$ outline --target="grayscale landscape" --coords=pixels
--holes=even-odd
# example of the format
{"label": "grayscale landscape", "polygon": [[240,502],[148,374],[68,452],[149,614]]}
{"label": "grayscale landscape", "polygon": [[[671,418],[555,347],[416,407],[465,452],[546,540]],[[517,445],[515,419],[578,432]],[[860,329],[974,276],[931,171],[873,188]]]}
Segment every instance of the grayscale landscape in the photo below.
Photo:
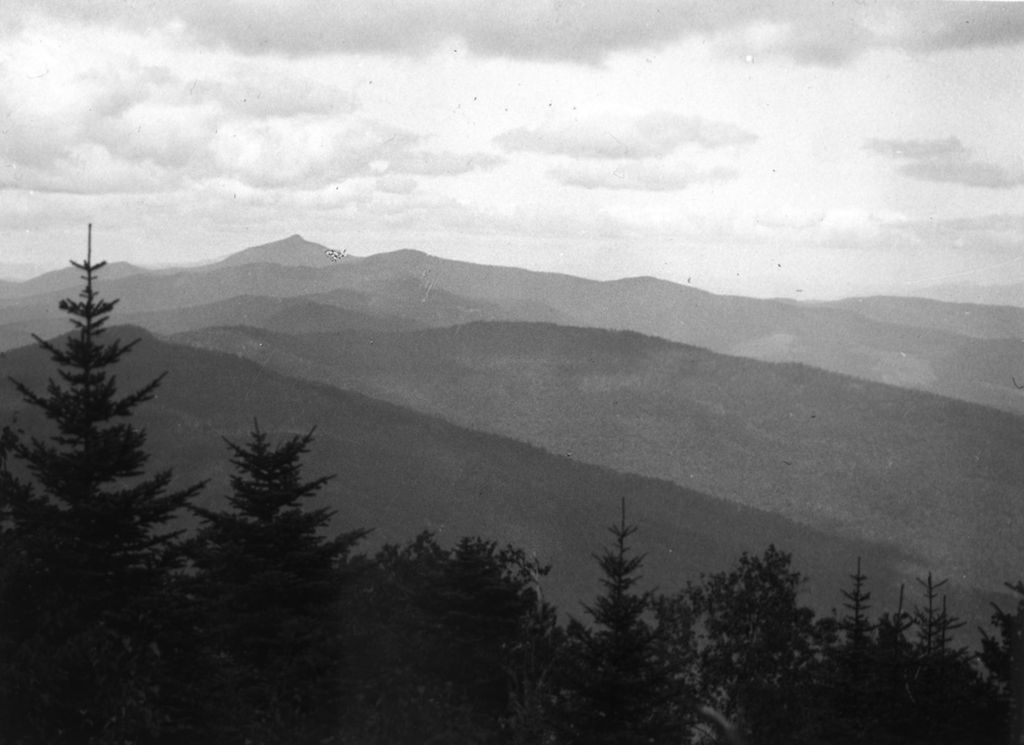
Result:
{"label": "grayscale landscape", "polygon": [[786,743],[1003,743],[1024,733],[1024,294],[1023,7],[1014,3],[587,3],[538,2],[504,9],[465,2],[356,3],[349,9],[239,1],[224,5],[11,3],[0,10],[0,643],[0,740],[22,743]]}

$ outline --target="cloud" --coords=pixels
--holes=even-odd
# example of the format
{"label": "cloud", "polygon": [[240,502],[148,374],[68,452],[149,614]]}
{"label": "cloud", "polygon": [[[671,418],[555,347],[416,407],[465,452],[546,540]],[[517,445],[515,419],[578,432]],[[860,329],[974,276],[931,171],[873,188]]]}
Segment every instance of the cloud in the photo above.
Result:
{"label": "cloud", "polygon": [[866,148],[880,154],[896,158],[905,158],[915,160],[950,157],[957,156],[967,151],[957,137],[951,137],[946,139],[930,140],[874,139],[868,139],[865,144]]}
{"label": "cloud", "polygon": [[562,184],[590,189],[603,189],[649,191],[668,191],[681,190],[698,183],[725,181],[736,178],[739,174],[733,169],[718,167],[701,170],[685,168],[673,168],[658,164],[637,162],[621,162],[617,164],[578,163],[553,169],[548,173]]}
{"label": "cloud", "polygon": [[315,80],[289,69],[288,62],[226,58],[209,65],[181,48],[172,32],[154,31],[144,35],[110,29],[97,29],[95,34],[67,35],[61,27],[41,20],[33,29],[8,37],[0,61],[0,112],[3,116],[0,143],[0,187],[74,193],[139,193],[165,190],[222,176],[262,187],[331,183],[374,174],[374,167],[396,174],[432,176],[455,175],[496,166],[502,159],[481,153],[431,152],[418,134],[356,115],[354,98],[329,82]]}
{"label": "cloud", "polygon": [[1006,189],[1024,185],[1024,169],[1019,162],[1011,167],[973,159],[970,152],[956,136],[944,139],[930,140],[870,139],[865,142],[865,148],[899,162],[898,172],[910,178],[926,181],[961,184],[967,186],[997,189]]}
{"label": "cloud", "polygon": [[975,254],[982,252],[998,255],[1009,254],[1018,258],[1024,245],[1024,213],[997,213],[970,217],[915,220],[907,223],[903,227],[912,234],[919,245],[946,247]]}
{"label": "cloud", "polygon": [[434,152],[419,150],[407,150],[397,154],[387,162],[387,171],[395,173],[429,176],[452,176],[479,170],[489,170],[498,166],[505,162],[504,158],[484,153],[457,153],[448,151]]}
{"label": "cloud", "polygon": [[605,121],[586,121],[571,126],[530,128],[521,127],[506,131],[495,138],[493,143],[508,151],[526,151],[575,157],[616,159],[657,157],[667,155],[683,145],[689,144],[708,149],[747,144],[756,141],[757,136],[732,124],[664,112],[655,112],[631,121],[624,121],[613,116]]}
{"label": "cloud", "polygon": [[134,162],[117,156],[101,145],[89,143],[74,147],[46,168],[35,166],[20,168],[13,164],[0,170],[0,188],[48,192],[62,192],[78,194],[135,193],[165,190],[179,182],[175,175],[148,161]]}
{"label": "cloud", "polygon": [[905,44],[908,48],[929,51],[956,49],[983,48],[1020,44],[1024,39],[1024,11],[1019,2],[952,3],[920,3],[915,5],[918,28],[908,33]]}
{"label": "cloud", "polygon": [[[926,2],[825,4],[814,0],[739,0],[733,3],[644,0],[625,2],[587,2],[583,0],[524,0],[513,5],[462,0],[353,0],[343,3],[311,3],[301,9],[272,0],[224,0],[215,3],[193,0],[147,4],[124,3],[119,0],[95,0],[89,3],[68,3],[55,0],[7,0],[0,16],[11,27],[28,14],[42,12],[61,17],[119,24],[138,29],[177,24],[194,42],[213,49],[226,46],[250,55],[283,54],[296,57],[333,53],[396,53],[416,55],[428,53],[453,40],[477,54],[518,59],[570,61],[596,65],[618,51],[660,47],[682,39],[699,36],[720,43],[733,52],[742,45],[745,53],[782,54],[802,64],[838,66],[873,48],[894,48],[912,53],[1021,44],[1024,39],[1024,10],[1019,3],[944,3]],[[751,39],[759,36],[761,44],[751,45]]]}
{"label": "cloud", "polygon": [[377,191],[394,194],[409,194],[416,190],[417,186],[417,181],[413,178],[406,176],[396,176],[391,175],[381,177],[376,180],[375,187]]}
{"label": "cloud", "polygon": [[309,114],[321,115],[351,113],[358,107],[351,94],[333,85],[280,69],[236,63],[212,76],[198,74],[190,81],[186,80],[188,101],[214,101],[234,114],[255,118],[274,116],[282,117]]}

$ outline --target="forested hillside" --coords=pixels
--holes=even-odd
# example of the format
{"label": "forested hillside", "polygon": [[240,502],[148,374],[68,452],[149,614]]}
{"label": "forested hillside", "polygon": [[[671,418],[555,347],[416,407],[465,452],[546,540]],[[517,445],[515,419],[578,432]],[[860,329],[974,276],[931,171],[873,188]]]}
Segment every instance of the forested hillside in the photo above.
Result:
{"label": "forested hillside", "polygon": [[982,588],[1004,568],[1024,562],[1014,528],[1024,517],[1018,487],[1024,480],[1024,427],[1017,416],[944,398],[831,374],[802,365],[772,364],[718,354],[633,333],[538,324],[476,323],[450,328],[401,333],[357,332],[299,335],[236,327],[206,329],[173,337],[199,347],[229,351],[284,373],[349,389],[446,418],[462,426],[521,439],[575,459],[669,480],[722,498],[780,514],[810,526],[898,546],[924,558],[924,563]]}

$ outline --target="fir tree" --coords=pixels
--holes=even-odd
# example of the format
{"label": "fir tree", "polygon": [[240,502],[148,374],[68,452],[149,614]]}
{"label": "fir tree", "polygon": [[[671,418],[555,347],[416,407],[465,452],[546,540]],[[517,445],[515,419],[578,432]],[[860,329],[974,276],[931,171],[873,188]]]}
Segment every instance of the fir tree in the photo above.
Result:
{"label": "fir tree", "polygon": [[642,743],[679,742],[683,736],[683,724],[674,716],[681,690],[663,653],[664,646],[649,618],[656,606],[653,592],[637,592],[644,555],[630,556],[629,541],[638,527],[626,524],[624,500],[620,522],[608,528],[614,539],[612,547],[596,558],[602,573],[603,594],[584,608],[593,623],[589,627],[574,618],[570,621],[563,664],[565,697],[559,719],[563,739],[570,743]]}
{"label": "fir tree", "polygon": [[202,485],[169,492],[170,470],[146,477],[145,432],[130,421],[136,407],[152,398],[163,376],[125,396],[119,396],[113,369],[138,341],[105,340],[106,324],[117,302],[100,299],[95,278],[106,262],[92,263],[90,226],[86,260],[72,265],[83,272],[84,287],[77,300],[64,298],[58,305],[69,317],[74,330],[61,340],[34,339],[59,368],[42,394],[17,381],[12,382],[27,404],[41,412],[54,430],[49,437],[28,437],[7,427],[0,443],[0,625],[2,729],[10,741],[89,743],[167,740],[180,723],[172,699],[181,690],[169,678],[180,636],[169,588],[182,560],[178,533],[170,523]]}
{"label": "fir tree", "polygon": [[843,637],[841,642],[830,648],[834,671],[831,688],[836,716],[830,722],[831,728],[839,731],[846,742],[874,742],[876,734],[875,693],[877,687],[872,664],[875,656],[875,626],[868,617],[871,595],[865,588],[867,576],[862,572],[861,560],[858,556],[855,573],[849,576],[852,584],[849,590],[841,590],[845,612],[838,625]]}
{"label": "fir tree", "polygon": [[352,547],[368,533],[358,529],[328,539],[324,534],[334,514],[327,508],[310,508],[304,503],[318,493],[333,477],[303,480],[301,457],[307,454],[314,432],[292,437],[275,447],[256,423],[245,446],[227,441],[236,471],[231,477],[230,511],[193,508],[203,521],[191,552],[196,572],[195,587],[206,603],[208,645],[226,670],[228,700],[222,703],[232,716],[223,726],[222,742],[314,742],[331,733],[341,717],[344,621],[341,603],[350,569],[348,559]]}

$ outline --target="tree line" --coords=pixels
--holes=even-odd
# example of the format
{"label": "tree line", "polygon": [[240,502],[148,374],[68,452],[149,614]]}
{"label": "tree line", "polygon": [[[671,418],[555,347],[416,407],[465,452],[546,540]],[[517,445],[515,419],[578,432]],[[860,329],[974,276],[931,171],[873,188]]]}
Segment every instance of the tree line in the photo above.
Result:
{"label": "tree line", "polygon": [[[16,391],[48,421],[48,436],[7,426],[0,435],[0,741],[14,745],[216,743],[244,745],[529,743],[552,745],[747,742],[753,745],[816,743],[1019,743],[1021,727],[1018,615],[997,609],[977,651],[957,644],[955,632],[964,624],[947,608],[943,580],[923,576],[911,599],[901,593],[894,607],[877,614],[859,561],[832,614],[818,615],[800,601],[805,578],[793,568],[791,555],[773,546],[667,593],[642,589],[643,557],[624,502],[602,553],[594,557],[599,584],[594,598],[566,618],[543,598],[548,567],[519,548],[468,536],[446,547],[428,532],[369,554],[358,551],[368,529],[333,530],[331,510],[310,506],[331,477],[308,478],[301,469],[315,432],[275,440],[255,423],[245,442],[224,441],[233,472],[226,504],[218,510],[197,506],[203,483],[172,491],[170,471],[150,472],[145,432],[131,423],[134,410],[153,397],[163,378],[123,395],[113,372],[135,345],[104,337],[115,302],[99,298],[91,249],[81,264],[84,286],[78,298],[59,303],[74,328],[63,340],[37,340],[57,369],[43,392],[13,380]],[[198,520],[194,532],[174,528],[183,513]]]}

